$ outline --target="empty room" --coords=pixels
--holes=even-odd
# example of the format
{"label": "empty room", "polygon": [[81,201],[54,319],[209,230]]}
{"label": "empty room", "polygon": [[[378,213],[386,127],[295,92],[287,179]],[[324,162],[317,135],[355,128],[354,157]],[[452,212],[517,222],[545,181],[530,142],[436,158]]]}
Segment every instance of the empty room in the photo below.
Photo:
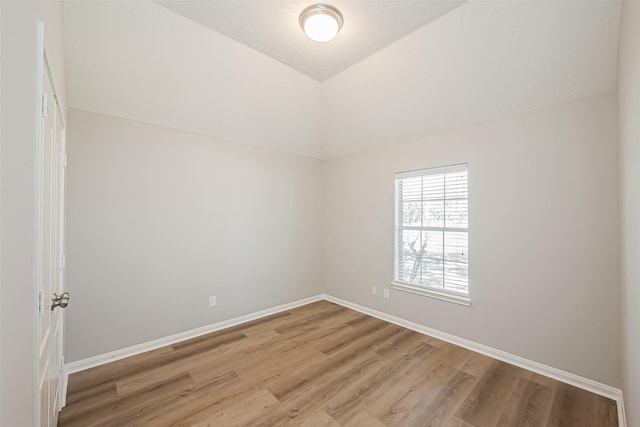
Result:
{"label": "empty room", "polygon": [[449,0],[340,0],[318,3],[306,0],[0,0],[0,427],[179,426],[432,426],[436,427],[549,426],[640,426],[640,1]]}

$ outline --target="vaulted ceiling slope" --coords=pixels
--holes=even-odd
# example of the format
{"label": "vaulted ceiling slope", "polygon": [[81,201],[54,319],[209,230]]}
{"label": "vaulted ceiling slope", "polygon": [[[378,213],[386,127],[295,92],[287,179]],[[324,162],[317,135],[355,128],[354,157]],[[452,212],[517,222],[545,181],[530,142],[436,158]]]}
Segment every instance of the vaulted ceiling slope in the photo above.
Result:
{"label": "vaulted ceiling slope", "polygon": [[149,1],[65,1],[65,39],[70,103],[71,107],[213,136],[221,139],[258,145],[312,157],[320,157],[322,152],[318,118],[321,106],[318,82],[269,57]]}
{"label": "vaulted ceiling slope", "polygon": [[155,0],[160,4],[180,14],[274,58],[319,81],[323,81],[346,69],[379,50],[450,11],[465,2],[452,0],[428,1],[416,1],[380,0],[370,1],[332,0],[331,5],[339,9],[345,18],[346,22],[338,37],[330,43],[318,43],[308,39],[301,29],[298,21],[300,13],[304,8],[317,2],[307,0],[235,1],[169,0]]}
{"label": "vaulted ceiling slope", "polygon": [[594,95],[615,91],[617,82],[617,61],[620,9],[620,2],[592,1],[471,1],[326,82],[324,89],[326,122],[331,124],[324,136],[323,154],[328,157],[341,156],[375,144],[411,139]]}
{"label": "vaulted ceiling slope", "polygon": [[[153,2],[65,2],[65,23],[70,105],[75,108],[123,117],[317,158],[331,159],[381,144],[405,140],[615,90],[620,2],[573,1],[567,2],[517,1],[468,1],[321,83],[254,49]],[[261,21],[260,2],[242,2],[246,8],[257,7],[246,19]],[[291,24],[274,22],[272,26]],[[366,9],[368,1],[358,6]]]}

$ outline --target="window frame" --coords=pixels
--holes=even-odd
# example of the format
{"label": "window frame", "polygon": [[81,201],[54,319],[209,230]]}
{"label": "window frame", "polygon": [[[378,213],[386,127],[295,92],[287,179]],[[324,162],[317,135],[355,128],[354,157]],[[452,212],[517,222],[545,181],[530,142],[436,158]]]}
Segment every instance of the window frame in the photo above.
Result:
{"label": "window frame", "polygon": [[[447,166],[428,168],[398,173],[394,174],[394,214],[395,218],[394,225],[394,278],[391,284],[392,288],[398,290],[429,297],[466,306],[471,306],[469,279],[469,261],[467,261],[467,294],[432,287],[419,285],[398,280],[399,270],[398,262],[400,261],[401,257],[399,253],[403,247],[403,237],[402,230],[406,228],[402,226],[403,210],[403,205],[400,201],[397,192],[397,181],[401,179],[443,174],[459,171],[467,171],[467,216],[469,212],[469,169],[467,163]],[[454,227],[417,227],[422,230],[444,231],[462,231],[467,233],[467,253],[469,249],[469,223],[466,229],[457,229]],[[444,200],[446,204],[446,195]]]}

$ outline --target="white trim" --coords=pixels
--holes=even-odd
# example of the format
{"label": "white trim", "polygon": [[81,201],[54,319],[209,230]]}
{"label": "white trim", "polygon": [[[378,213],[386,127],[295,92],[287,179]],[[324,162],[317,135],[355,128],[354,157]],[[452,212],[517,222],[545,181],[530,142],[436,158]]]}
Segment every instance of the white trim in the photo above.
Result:
{"label": "white trim", "polygon": [[33,307],[34,311],[33,342],[33,361],[32,359],[34,377],[32,386],[33,400],[33,415],[34,425],[41,426],[40,365],[40,312],[41,308],[40,301],[40,259],[41,245],[40,238],[42,217],[41,210],[41,168],[40,164],[42,160],[41,139],[43,130],[42,125],[43,97],[44,89],[44,21],[37,21],[36,70],[36,118],[35,123],[36,127],[34,177],[34,245],[33,286],[34,296]]}
{"label": "white trim", "polygon": [[324,299],[322,294],[311,297],[269,308],[256,312],[208,325],[165,337],[132,346],[118,350],[65,364],[65,371],[67,376],[71,374],[128,357],[186,340],[260,318]]}
{"label": "white trim", "polygon": [[618,418],[620,427],[627,427],[626,414],[624,403],[623,394],[621,390],[620,392],[620,397],[617,401]]}
{"label": "white trim", "polygon": [[419,176],[423,176],[430,175],[450,173],[456,172],[467,171],[469,166],[465,163],[448,166],[437,167],[401,172],[395,173],[395,180]]}
{"label": "white trim", "polygon": [[[52,90],[54,98],[52,101],[54,101],[56,105],[58,113],[60,116],[62,123],[62,127],[66,129],[66,121],[65,114],[59,102],[58,95],[59,92],[56,90],[55,81],[52,70],[47,66],[46,71],[48,75],[51,82]],[[46,53],[46,46],[43,45],[43,53],[47,64],[49,64],[48,57]],[[43,42],[44,44],[44,39]]]}
{"label": "white trim", "polygon": [[[59,251],[57,255],[60,255],[58,263],[58,289],[62,294],[66,287],[66,271],[65,273],[66,263],[65,247],[66,210],[66,165],[63,167],[59,166],[59,196],[60,201],[59,220],[58,226],[60,231],[59,242]],[[59,400],[58,413],[66,406],[68,375],[64,361],[65,357],[64,335],[65,327],[65,312],[59,313],[58,326],[58,342],[60,354],[62,361],[59,373],[59,389],[60,395]],[[63,155],[66,163],[66,128],[60,129],[60,154]],[[60,110],[60,105],[56,98],[56,104]]]}
{"label": "white trim", "polygon": [[465,306],[471,306],[471,299],[466,296],[428,288],[409,285],[404,283],[396,282],[392,282],[391,285],[394,289],[424,296],[436,299],[458,304]]}
{"label": "white trim", "polygon": [[620,427],[626,427],[622,394],[622,390],[574,374],[533,361],[484,345],[437,330],[394,316],[325,294],[323,296],[326,300],[397,325],[422,333],[505,362],[537,373],[613,400],[617,402],[618,418]]}
{"label": "white trim", "polygon": [[68,382],[69,374],[66,365],[64,365],[61,371],[60,376],[61,381],[60,384],[60,397],[58,411],[60,411],[66,406],[66,402]]}

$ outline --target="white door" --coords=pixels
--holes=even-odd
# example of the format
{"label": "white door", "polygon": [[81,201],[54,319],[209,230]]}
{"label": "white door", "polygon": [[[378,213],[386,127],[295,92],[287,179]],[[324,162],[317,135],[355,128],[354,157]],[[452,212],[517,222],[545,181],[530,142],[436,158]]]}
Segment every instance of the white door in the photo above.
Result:
{"label": "white door", "polygon": [[56,98],[56,94],[45,52],[43,47],[41,68],[42,88],[42,101],[39,143],[37,149],[36,181],[38,186],[36,209],[37,227],[36,250],[36,281],[39,292],[37,331],[39,342],[37,362],[37,392],[39,402],[37,416],[41,427],[53,427],[57,425],[58,412],[61,408],[60,380],[63,366],[61,306],[66,306],[68,294],[61,297],[64,275],[64,246],[63,242],[64,230],[64,169],[66,161],[63,118]]}

